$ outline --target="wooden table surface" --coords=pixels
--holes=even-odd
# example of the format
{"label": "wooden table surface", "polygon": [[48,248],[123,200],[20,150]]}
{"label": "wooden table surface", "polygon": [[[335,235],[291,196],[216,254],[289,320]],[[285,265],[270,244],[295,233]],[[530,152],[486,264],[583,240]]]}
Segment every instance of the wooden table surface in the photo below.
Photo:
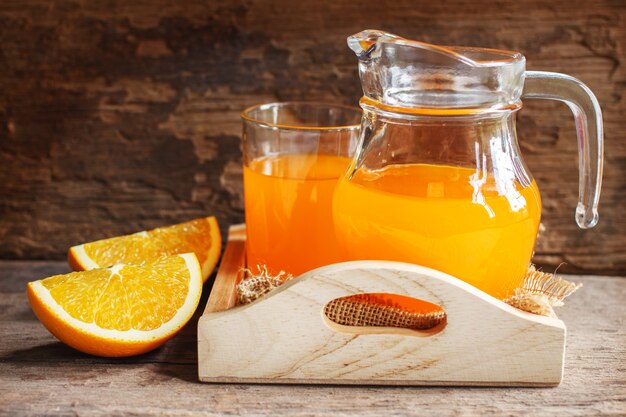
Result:
{"label": "wooden table surface", "polygon": [[[626,314],[626,279],[621,277],[571,276],[567,278],[585,284],[558,313],[568,326],[568,334],[564,382],[557,388],[431,388],[202,384],[197,381],[196,348],[196,326],[199,312],[180,334],[160,349],[138,357],[123,359],[97,358],[82,354],[60,343],[39,323],[28,305],[24,287],[28,281],[68,271],[64,262],[0,261],[0,415],[173,415],[177,416],[198,415],[310,416],[317,415],[350,416],[463,415],[559,415],[563,416],[626,415],[626,331],[623,324]],[[206,292],[201,302],[203,308],[207,298]]]}

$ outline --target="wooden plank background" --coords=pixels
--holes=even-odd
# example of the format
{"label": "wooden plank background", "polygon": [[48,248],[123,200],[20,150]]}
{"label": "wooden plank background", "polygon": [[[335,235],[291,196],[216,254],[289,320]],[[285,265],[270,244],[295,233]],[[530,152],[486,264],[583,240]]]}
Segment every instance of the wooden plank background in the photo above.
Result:
{"label": "wooden plank background", "polygon": [[605,175],[598,228],[587,231],[578,230],[573,217],[578,193],[577,151],[573,119],[566,105],[527,101],[518,118],[520,146],[543,194],[545,230],[539,239],[535,261],[550,270],[563,262],[562,272],[626,274],[626,217],[625,213],[626,145],[626,1],[552,1],[532,0],[477,2],[468,0],[363,2],[354,0],[314,1],[235,0],[222,2],[161,0],[145,1],[91,1],[7,0],[0,2],[0,259],[62,259],[69,245],[212,214],[217,215],[224,230],[228,224],[243,221],[243,206],[239,143],[240,129],[239,112],[248,105],[276,100],[311,99],[356,103],[360,95],[355,58],[345,45],[345,37],[364,28],[380,28],[411,38],[439,44],[459,44],[518,50],[526,54],[529,69],[565,72],[583,80],[597,95],[603,107],[606,136]]}

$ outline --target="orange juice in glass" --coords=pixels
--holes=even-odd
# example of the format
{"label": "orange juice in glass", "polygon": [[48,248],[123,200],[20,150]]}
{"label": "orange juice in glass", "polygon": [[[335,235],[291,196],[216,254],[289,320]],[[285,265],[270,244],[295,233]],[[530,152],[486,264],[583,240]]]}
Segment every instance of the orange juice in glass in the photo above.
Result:
{"label": "orange juice in glass", "polygon": [[242,113],[244,127],[242,141],[243,146],[245,215],[247,230],[247,266],[254,270],[259,266],[267,268],[269,273],[275,275],[282,271],[296,275],[315,268],[343,260],[338,248],[332,217],[332,200],[337,181],[348,169],[358,136],[361,112],[358,108],[318,103],[293,102],[266,104],[249,108]]}

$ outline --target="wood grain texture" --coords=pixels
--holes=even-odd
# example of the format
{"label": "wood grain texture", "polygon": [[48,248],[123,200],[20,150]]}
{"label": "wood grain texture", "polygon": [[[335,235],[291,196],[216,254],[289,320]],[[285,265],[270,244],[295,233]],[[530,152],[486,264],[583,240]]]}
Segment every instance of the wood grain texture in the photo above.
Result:
{"label": "wood grain texture", "polygon": [[227,310],[238,303],[237,284],[244,278],[244,273],[243,269],[246,265],[245,258],[246,258],[245,247],[246,232],[245,225],[234,225],[229,228],[227,239],[229,244],[225,244],[225,248],[219,268],[216,274],[215,278],[208,301],[204,310],[204,314]]}
{"label": "wood grain texture", "polygon": [[0,2],[0,258],[61,259],[70,245],[212,214],[217,215],[225,233],[227,225],[244,219],[239,143],[240,129],[239,112],[248,105],[276,100],[311,99],[356,103],[360,95],[355,58],[345,45],[346,36],[366,28],[377,28],[438,44],[459,44],[520,50],[528,57],[528,69],[566,72],[584,81],[597,95],[605,113],[606,161],[599,227],[586,231],[578,230],[573,218],[578,193],[577,151],[573,119],[566,105],[528,100],[518,119],[520,147],[542,191],[544,232],[538,241],[535,262],[550,269],[564,262],[561,271],[626,274],[626,219],[625,202],[626,154],[626,2],[615,0],[577,2],[529,0],[499,1],[490,5],[463,0],[441,2],[400,0],[394,2],[233,0],[224,2],[157,0],[147,2],[64,0],[12,0]]}
{"label": "wood grain texture", "polygon": [[[448,416],[453,415],[476,416],[504,415],[527,416],[623,416],[626,412],[626,330],[624,326],[626,290],[626,279],[588,276],[567,276],[569,280],[584,283],[584,287],[569,299],[567,305],[558,311],[559,316],[568,326],[568,336],[564,378],[560,386],[548,389],[524,388],[442,388],[301,386],[222,384],[202,384],[197,382],[196,327],[201,309],[179,335],[156,351],[138,357],[122,359],[96,358],[79,353],[57,342],[36,319],[28,305],[25,291],[26,281],[68,271],[64,262],[0,262],[0,416],[37,415],[90,416],[133,415],[213,416],[232,415],[300,417],[322,415],[373,417],[382,415],[398,417],[416,415]],[[206,293],[200,304],[206,303]]]}
{"label": "wood grain texture", "polygon": [[[565,344],[565,325],[558,319],[539,316],[520,311],[447,274],[416,265],[395,262],[359,261],[336,264],[316,269],[291,280],[258,300],[223,311],[215,311],[210,299],[205,313],[198,322],[198,356],[200,380],[207,382],[224,382],[411,385],[486,386],[554,386],[561,382]],[[390,293],[421,299],[439,305],[446,313],[447,321],[431,331],[374,327],[350,327],[337,325],[323,315],[325,305],[334,299],[364,293]],[[238,267],[222,263],[222,268],[236,271]],[[234,287],[231,277],[224,277]],[[215,284],[221,284],[219,273]]]}

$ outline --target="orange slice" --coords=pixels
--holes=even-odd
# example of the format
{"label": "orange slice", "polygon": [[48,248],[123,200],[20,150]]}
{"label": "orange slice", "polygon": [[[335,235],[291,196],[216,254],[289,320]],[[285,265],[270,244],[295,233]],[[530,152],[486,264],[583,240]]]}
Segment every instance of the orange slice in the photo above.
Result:
{"label": "orange slice", "polygon": [[165,256],[191,252],[195,253],[201,266],[203,282],[207,280],[216,266],[221,250],[221,237],[216,217],[207,217],[193,220],[183,223],[128,235],[91,242],[69,248],[68,261],[72,269],[81,271],[102,267],[106,267],[119,263],[140,264],[148,260],[155,259]]}
{"label": "orange slice", "polygon": [[61,341],[74,348],[93,355],[115,357],[136,355],[156,348],[176,334],[191,318],[200,300],[202,285],[200,266],[195,255],[191,253],[162,258],[139,266],[118,264],[111,267],[54,276],[29,283],[27,291],[29,301],[36,315],[48,330]]}

